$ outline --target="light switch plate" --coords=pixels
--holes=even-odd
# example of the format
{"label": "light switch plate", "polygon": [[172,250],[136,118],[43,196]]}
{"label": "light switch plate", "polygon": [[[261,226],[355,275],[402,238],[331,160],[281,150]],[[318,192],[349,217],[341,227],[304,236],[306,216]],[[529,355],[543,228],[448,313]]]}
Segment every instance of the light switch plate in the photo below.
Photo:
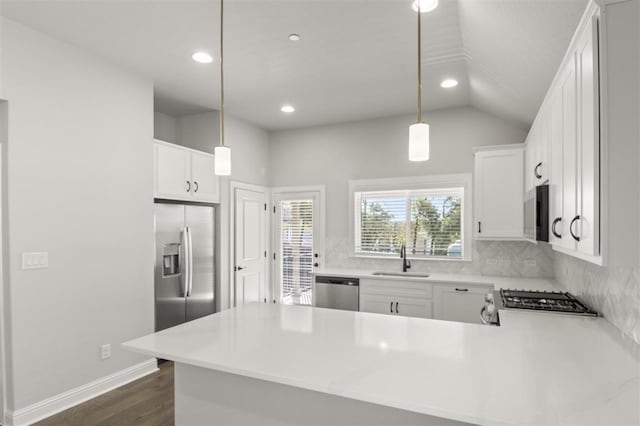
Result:
{"label": "light switch plate", "polygon": [[37,269],[48,268],[48,252],[32,252],[28,253],[22,253],[22,269],[24,270]]}

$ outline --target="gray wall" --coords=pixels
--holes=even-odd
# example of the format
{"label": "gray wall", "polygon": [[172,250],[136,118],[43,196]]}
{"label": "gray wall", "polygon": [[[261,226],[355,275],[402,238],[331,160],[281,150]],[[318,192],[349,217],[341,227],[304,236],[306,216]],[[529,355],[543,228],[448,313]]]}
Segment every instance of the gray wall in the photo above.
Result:
{"label": "gray wall", "polygon": [[[326,266],[344,268],[397,268],[400,264],[396,260],[349,258],[348,243],[348,208],[348,180],[353,179],[418,176],[436,174],[469,173],[473,171],[473,147],[524,142],[526,135],[524,131],[497,118],[471,107],[465,107],[426,113],[426,119],[431,125],[431,158],[428,162],[412,163],[408,161],[408,127],[414,121],[414,116],[404,116],[272,133],[270,154],[271,186],[326,185]],[[523,243],[479,243],[474,245],[474,262],[458,262],[414,261],[414,270],[434,270],[456,272],[473,272],[499,275],[550,276],[552,272],[551,254],[546,248]],[[536,260],[536,266],[526,266],[523,260]],[[500,265],[488,265],[486,259],[496,259]]]}
{"label": "gray wall", "polygon": [[[6,255],[11,280],[4,283],[10,305],[6,313],[8,336],[6,359],[8,370],[8,408],[13,411],[142,362],[146,358],[120,349],[121,342],[153,331],[153,226],[152,193],[153,189],[152,130],[153,90],[151,82],[133,76],[85,52],[5,19],[2,28],[3,55],[2,60],[3,94],[8,100],[9,132],[6,146],[8,153],[8,193],[9,249]],[[48,251],[49,269],[22,271],[20,254],[32,251]],[[99,355],[99,345],[111,342],[113,356],[103,362]]]}

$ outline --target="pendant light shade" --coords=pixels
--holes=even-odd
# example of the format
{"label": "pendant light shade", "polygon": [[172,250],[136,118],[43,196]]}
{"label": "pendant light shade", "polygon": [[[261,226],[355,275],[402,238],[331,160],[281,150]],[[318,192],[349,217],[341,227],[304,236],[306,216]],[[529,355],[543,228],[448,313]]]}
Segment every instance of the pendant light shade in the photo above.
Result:
{"label": "pendant light shade", "polygon": [[[421,61],[421,24],[422,0],[417,0],[415,9],[417,13],[417,35],[418,33],[417,47],[417,122],[409,127],[409,161],[425,161],[429,160],[430,150],[429,129],[429,125],[422,122],[422,84]],[[431,10],[437,6],[437,0],[435,4]]]}
{"label": "pendant light shade", "polygon": [[218,175],[227,176],[231,175],[231,149],[226,146],[217,146],[214,151],[215,159],[215,174]]}
{"label": "pendant light shade", "polygon": [[425,123],[415,123],[409,127],[409,161],[425,161],[429,160],[429,125]]}
{"label": "pendant light shade", "polygon": [[225,145],[224,112],[224,79],[223,56],[223,34],[223,16],[224,0],[220,0],[220,145],[215,147],[214,152],[214,171],[215,175],[224,176],[231,176],[231,149]]}

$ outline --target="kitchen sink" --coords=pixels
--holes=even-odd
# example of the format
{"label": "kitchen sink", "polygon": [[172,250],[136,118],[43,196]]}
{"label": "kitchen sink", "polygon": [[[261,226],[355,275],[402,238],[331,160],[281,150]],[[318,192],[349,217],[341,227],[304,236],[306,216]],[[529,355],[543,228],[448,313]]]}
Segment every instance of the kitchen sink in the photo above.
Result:
{"label": "kitchen sink", "polygon": [[372,275],[379,276],[404,277],[411,278],[427,278],[431,275],[425,273],[411,272],[390,272],[376,271],[378,272],[373,272]]}

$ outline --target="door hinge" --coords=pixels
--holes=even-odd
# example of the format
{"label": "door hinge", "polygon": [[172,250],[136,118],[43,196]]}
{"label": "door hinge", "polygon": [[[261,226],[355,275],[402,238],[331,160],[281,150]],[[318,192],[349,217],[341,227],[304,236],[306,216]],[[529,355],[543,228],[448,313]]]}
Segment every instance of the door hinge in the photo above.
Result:
{"label": "door hinge", "polygon": [[273,256],[273,260],[276,260],[276,254],[274,251]]}
{"label": "door hinge", "polygon": [[275,215],[276,211],[276,208],[274,204],[273,208],[273,212]]}
{"label": "door hinge", "polygon": [[265,202],[264,207],[265,212],[267,209],[267,205]]}
{"label": "door hinge", "polygon": [[264,256],[266,259],[267,255],[267,251],[264,251]]}

